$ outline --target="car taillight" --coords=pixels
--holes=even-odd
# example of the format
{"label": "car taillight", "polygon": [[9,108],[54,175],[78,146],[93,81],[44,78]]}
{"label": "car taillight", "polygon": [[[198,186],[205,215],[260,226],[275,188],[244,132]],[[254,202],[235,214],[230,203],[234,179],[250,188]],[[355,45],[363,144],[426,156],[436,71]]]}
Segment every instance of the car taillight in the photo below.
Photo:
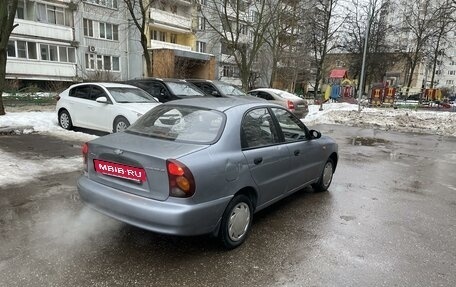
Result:
{"label": "car taillight", "polygon": [[287,103],[288,109],[293,110],[295,109],[294,103],[292,101],[288,100]]}
{"label": "car taillight", "polygon": [[175,197],[189,197],[193,195],[195,191],[195,182],[192,174],[188,168],[183,164],[176,160],[169,159],[166,163],[167,167],[169,182],[169,195]]}
{"label": "car taillight", "polygon": [[83,167],[84,171],[88,171],[88,152],[89,150],[88,145],[89,144],[85,143],[84,144],[82,147],[83,164]]}

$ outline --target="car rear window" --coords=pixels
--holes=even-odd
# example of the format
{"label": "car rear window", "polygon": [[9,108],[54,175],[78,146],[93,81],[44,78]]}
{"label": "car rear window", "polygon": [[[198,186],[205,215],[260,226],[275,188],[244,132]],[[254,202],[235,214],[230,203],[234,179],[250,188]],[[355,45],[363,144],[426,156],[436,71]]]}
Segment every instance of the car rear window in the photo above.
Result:
{"label": "car rear window", "polygon": [[296,100],[296,99],[300,99],[299,97],[290,93],[283,91],[275,91],[276,94],[285,99]]}
{"label": "car rear window", "polygon": [[204,144],[210,144],[217,140],[223,129],[225,118],[224,114],[218,111],[195,107],[172,105],[161,105],[151,110],[136,121],[126,132],[173,141],[177,141]]}

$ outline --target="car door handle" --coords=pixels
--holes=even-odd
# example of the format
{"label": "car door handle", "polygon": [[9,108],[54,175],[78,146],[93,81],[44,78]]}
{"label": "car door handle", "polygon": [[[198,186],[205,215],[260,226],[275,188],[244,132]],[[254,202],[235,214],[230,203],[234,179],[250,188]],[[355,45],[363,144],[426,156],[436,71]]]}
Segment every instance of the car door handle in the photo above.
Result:
{"label": "car door handle", "polygon": [[255,166],[256,165],[260,164],[263,160],[262,157],[258,157],[260,158],[255,158],[254,161]]}
{"label": "car door handle", "polygon": [[298,156],[300,154],[300,150],[295,150],[294,153],[295,156]]}

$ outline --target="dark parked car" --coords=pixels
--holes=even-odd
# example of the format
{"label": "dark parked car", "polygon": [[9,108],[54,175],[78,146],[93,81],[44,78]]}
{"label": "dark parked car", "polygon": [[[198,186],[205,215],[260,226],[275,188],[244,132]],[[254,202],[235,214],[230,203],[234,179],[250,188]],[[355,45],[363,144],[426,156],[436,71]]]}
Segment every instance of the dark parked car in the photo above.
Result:
{"label": "dark parked car", "polygon": [[161,102],[163,103],[168,101],[186,98],[191,97],[200,97],[207,96],[202,91],[192,84],[180,79],[174,79],[149,78],[139,79],[129,80],[124,82],[131,85],[136,86],[146,91]]}
{"label": "dark parked car", "polygon": [[78,179],[78,188],[81,199],[98,211],[124,222],[149,230],[167,234],[184,235],[213,234],[218,236],[225,246],[230,249],[242,244],[250,231],[254,213],[311,184],[316,191],[324,191],[328,189],[338,162],[338,147],[334,140],[315,130],[309,130],[297,117],[281,106],[264,101],[254,101],[230,98],[209,98],[185,99],[166,103],[154,108],[140,118],[125,131],[95,139],[83,145],[84,175]]}
{"label": "dark parked car", "polygon": [[234,85],[221,81],[201,79],[186,79],[186,81],[191,83],[198,87],[201,90],[207,94],[216,97],[231,97],[248,96],[243,91]]}

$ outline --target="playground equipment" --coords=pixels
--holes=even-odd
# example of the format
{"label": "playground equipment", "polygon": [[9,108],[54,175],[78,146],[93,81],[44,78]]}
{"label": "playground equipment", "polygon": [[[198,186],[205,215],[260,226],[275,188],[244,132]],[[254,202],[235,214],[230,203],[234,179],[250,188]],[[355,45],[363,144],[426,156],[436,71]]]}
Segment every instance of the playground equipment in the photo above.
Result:
{"label": "playground equipment", "polygon": [[343,69],[332,69],[328,79],[329,85],[326,87],[324,100],[326,101],[330,99],[333,101],[342,102],[349,102],[354,103],[355,87],[354,82],[348,79],[348,75],[347,70]]}

